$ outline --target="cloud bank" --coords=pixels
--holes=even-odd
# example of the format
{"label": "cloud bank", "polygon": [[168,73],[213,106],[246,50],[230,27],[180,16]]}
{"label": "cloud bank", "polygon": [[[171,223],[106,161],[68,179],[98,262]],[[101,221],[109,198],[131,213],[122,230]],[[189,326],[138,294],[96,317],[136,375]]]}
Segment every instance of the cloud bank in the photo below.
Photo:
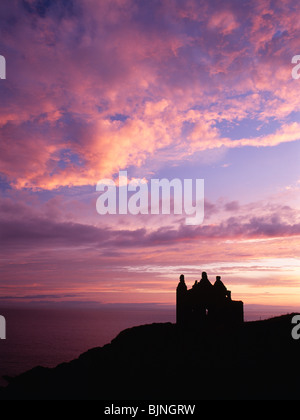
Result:
{"label": "cloud bank", "polygon": [[[27,0],[13,0],[0,6],[1,50],[8,60],[8,80],[2,91],[0,126],[1,145],[0,171],[7,181],[16,188],[29,188],[50,190],[65,186],[95,185],[97,181],[131,165],[142,166],[154,155],[157,163],[163,166],[167,161],[186,159],[196,152],[220,148],[270,147],[300,139],[300,125],[289,118],[291,114],[299,111],[298,91],[291,77],[291,58],[297,51],[300,28],[297,18],[299,6],[289,0],[279,2],[267,0],[238,4],[234,1],[222,2],[162,0],[148,3],[137,0],[115,0],[111,2],[90,0],[53,1]],[[221,123],[236,124],[248,119],[257,119],[264,125],[276,121],[278,126],[271,133],[232,140],[220,127]]]}

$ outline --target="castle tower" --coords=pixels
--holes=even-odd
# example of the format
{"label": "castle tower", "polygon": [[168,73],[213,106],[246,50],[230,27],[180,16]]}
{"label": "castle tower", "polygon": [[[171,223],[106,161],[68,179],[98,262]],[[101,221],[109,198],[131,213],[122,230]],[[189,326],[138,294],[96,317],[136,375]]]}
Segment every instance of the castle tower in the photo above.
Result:
{"label": "castle tower", "polygon": [[176,315],[177,321],[177,325],[183,325],[186,323],[187,311],[187,287],[185,283],[185,279],[183,275],[181,275],[180,278],[180,282],[177,288],[177,311]]}
{"label": "castle tower", "polygon": [[214,285],[214,290],[215,296],[218,301],[223,301],[227,298],[231,300],[231,292],[227,290],[227,289],[223,282],[222,281],[220,276],[216,276],[216,281]]}

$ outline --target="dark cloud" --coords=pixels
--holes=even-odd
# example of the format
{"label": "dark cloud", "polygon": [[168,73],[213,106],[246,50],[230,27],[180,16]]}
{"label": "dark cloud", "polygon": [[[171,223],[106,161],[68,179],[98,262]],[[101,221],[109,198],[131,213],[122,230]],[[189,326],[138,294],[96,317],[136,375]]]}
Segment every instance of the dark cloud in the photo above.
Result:
{"label": "dark cloud", "polygon": [[61,18],[74,15],[75,3],[73,0],[39,0],[31,1],[23,0],[22,3],[25,11],[30,14],[35,15],[41,18],[45,18],[52,15],[57,18]]}
{"label": "dark cloud", "polygon": [[170,227],[162,227],[153,231],[144,228],[135,230],[116,230],[109,228],[69,222],[58,222],[38,217],[29,219],[11,220],[0,220],[1,248],[12,247],[18,248],[27,246],[52,248],[65,247],[91,247],[116,250],[127,248],[162,246],[173,244],[184,241],[188,242],[203,239],[209,240],[220,239],[230,239],[243,238],[247,239],[260,238],[289,237],[300,235],[300,223],[285,223],[278,214],[262,217],[254,217],[248,220],[241,217],[232,217],[219,224],[191,227],[182,225],[177,229]]}
{"label": "dark cloud", "polygon": [[232,201],[234,202],[227,203],[225,206],[225,210],[229,212],[239,211],[238,210],[240,209],[240,205],[239,205],[238,201]]}
{"label": "dark cloud", "polygon": [[54,299],[62,299],[75,298],[79,296],[76,294],[37,294],[35,295],[13,296],[2,296],[0,297],[0,301],[19,300],[35,300]]}

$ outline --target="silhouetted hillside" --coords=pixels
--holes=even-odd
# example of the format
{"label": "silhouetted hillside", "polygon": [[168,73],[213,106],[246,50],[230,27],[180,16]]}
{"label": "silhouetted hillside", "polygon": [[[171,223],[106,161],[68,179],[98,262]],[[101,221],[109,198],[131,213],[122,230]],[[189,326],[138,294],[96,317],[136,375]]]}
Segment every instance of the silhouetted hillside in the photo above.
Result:
{"label": "silhouetted hillside", "polygon": [[183,330],[172,324],[156,324],[137,327],[123,331],[112,343],[101,348],[95,348],[82,355],[76,360],[53,369],[38,367],[10,381],[9,386],[0,393],[1,399],[57,399],[146,400],[161,399],[165,400],[206,399],[299,399],[299,386],[300,368],[299,364],[300,342],[292,339],[292,314],[264,321],[253,322],[234,327],[216,326],[208,326],[192,330]]}

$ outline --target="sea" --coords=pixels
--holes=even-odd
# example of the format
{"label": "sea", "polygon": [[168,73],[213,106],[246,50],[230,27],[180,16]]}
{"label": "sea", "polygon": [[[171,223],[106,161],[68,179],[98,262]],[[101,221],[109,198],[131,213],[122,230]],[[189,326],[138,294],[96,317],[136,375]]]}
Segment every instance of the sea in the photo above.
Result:
{"label": "sea", "polygon": [[[29,370],[37,366],[50,367],[55,367],[59,364],[76,359],[83,353],[95,347],[101,347],[111,342],[119,333],[125,329],[141,325],[164,322],[175,322],[176,316],[175,307],[157,307],[149,308],[139,307],[129,308],[125,307],[91,308],[67,308],[55,307],[31,308],[27,307],[15,308],[0,308],[0,314],[6,318],[6,340],[0,340],[0,386],[8,385],[3,376],[13,377]],[[268,318],[286,313],[284,308],[264,308],[248,307],[245,312],[245,321],[251,321]]]}

